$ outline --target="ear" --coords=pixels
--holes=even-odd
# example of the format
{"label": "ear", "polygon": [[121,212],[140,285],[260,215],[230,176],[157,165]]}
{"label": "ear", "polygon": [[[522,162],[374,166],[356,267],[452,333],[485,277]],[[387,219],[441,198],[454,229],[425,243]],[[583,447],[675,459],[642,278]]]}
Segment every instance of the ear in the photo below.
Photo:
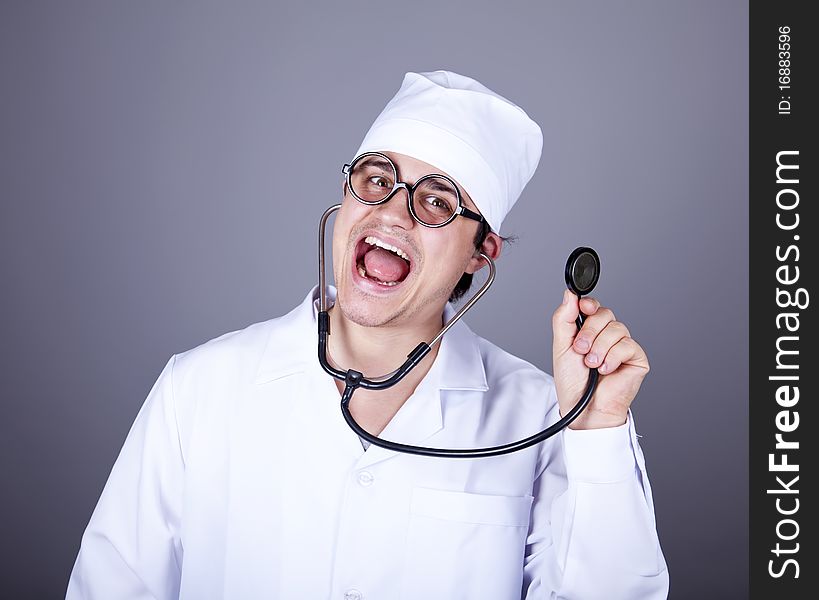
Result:
{"label": "ear", "polygon": [[490,231],[487,235],[481,247],[476,250],[469,262],[465,272],[469,274],[473,274],[487,265],[486,261],[480,256],[480,253],[486,254],[493,260],[497,260],[501,253],[502,245],[502,239],[495,233]]}

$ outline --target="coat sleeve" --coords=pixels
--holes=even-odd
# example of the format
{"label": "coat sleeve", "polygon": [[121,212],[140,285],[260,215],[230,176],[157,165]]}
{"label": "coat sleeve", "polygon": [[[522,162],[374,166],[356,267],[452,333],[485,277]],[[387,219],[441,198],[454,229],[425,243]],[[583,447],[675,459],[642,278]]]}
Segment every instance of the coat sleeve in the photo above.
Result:
{"label": "coat sleeve", "polygon": [[68,583],[66,600],[122,600],[151,599],[162,600],[178,597],[182,549],[180,538],[180,517],[184,476],[184,466],[173,389],[174,356],[169,360],[150,392],[135,420],[118,457],[82,538],[80,550]]}
{"label": "coat sleeve", "polygon": [[628,422],[620,427],[594,430],[564,430],[544,454],[540,472],[535,482],[533,506],[525,557],[523,597],[527,600],[554,598],[569,600],[661,600],[668,596],[668,572],[656,531],[652,497],[642,453],[638,443],[632,415],[629,414]]}

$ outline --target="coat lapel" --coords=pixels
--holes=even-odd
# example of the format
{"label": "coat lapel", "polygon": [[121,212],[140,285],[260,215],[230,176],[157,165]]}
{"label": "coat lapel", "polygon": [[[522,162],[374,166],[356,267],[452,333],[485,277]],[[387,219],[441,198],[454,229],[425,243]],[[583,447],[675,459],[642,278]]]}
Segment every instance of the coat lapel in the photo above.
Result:
{"label": "coat lapel", "polygon": [[[488,390],[485,371],[477,337],[463,321],[459,321],[442,337],[440,349],[432,366],[413,394],[404,404],[380,435],[384,439],[412,445],[424,445],[428,439],[434,448],[434,435],[444,428],[444,413],[447,392],[451,390],[465,390],[484,391]],[[372,445],[356,464],[360,468],[395,457],[398,453]],[[447,321],[455,311],[449,303],[445,308],[444,317]]]}
{"label": "coat lapel", "polygon": [[[322,401],[333,402],[337,417],[332,417],[339,426],[330,429],[322,428],[322,432],[333,436],[345,454],[359,456],[357,464],[359,468],[396,457],[398,453],[372,445],[364,452],[356,435],[348,428],[338,407],[339,395],[331,376],[325,373],[318,362],[317,349],[317,288],[314,288],[300,305],[280,319],[270,337],[259,361],[255,380],[258,385],[302,372],[311,380],[310,389]],[[443,429],[446,394],[449,390],[487,391],[488,387],[478,337],[461,321],[453,326],[441,340],[441,347],[431,368],[414,392],[392,419],[380,436],[384,439],[414,445],[421,445]],[[316,407],[294,407],[295,412],[305,420],[310,418],[309,411]],[[456,310],[448,303],[444,312],[444,319],[449,320]],[[331,305],[335,298],[335,290],[330,287],[328,297]]]}

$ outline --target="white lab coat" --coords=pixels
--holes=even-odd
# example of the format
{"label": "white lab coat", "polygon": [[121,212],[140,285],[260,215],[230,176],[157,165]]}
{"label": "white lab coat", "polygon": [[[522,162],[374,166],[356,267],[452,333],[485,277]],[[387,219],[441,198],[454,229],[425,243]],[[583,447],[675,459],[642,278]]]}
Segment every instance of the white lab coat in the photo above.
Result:
{"label": "white lab coat", "polygon": [[[623,427],[590,431],[566,431],[535,447],[506,456],[477,459],[441,459],[398,454],[373,446],[366,450],[341,417],[338,389],[317,363],[315,288],[302,304],[285,316],[224,335],[169,360],[136,418],[86,530],[68,586],[67,599],[330,599],[347,600],[560,598],[590,600],[666,598],[668,575],[656,533],[650,487],[631,418]],[[408,443],[444,447],[492,446],[528,436],[558,418],[553,378],[480,338],[461,321],[447,333],[429,373],[381,434],[385,438]]]}

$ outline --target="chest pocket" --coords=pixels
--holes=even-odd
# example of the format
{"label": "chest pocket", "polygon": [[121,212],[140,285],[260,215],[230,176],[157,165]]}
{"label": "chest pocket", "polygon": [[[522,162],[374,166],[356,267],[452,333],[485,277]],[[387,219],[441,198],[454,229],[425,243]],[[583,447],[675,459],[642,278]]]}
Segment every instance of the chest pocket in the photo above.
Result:
{"label": "chest pocket", "polygon": [[412,495],[405,552],[403,597],[453,600],[461,598],[472,600],[520,597],[524,551],[533,496],[498,496],[420,488],[415,488]]}

